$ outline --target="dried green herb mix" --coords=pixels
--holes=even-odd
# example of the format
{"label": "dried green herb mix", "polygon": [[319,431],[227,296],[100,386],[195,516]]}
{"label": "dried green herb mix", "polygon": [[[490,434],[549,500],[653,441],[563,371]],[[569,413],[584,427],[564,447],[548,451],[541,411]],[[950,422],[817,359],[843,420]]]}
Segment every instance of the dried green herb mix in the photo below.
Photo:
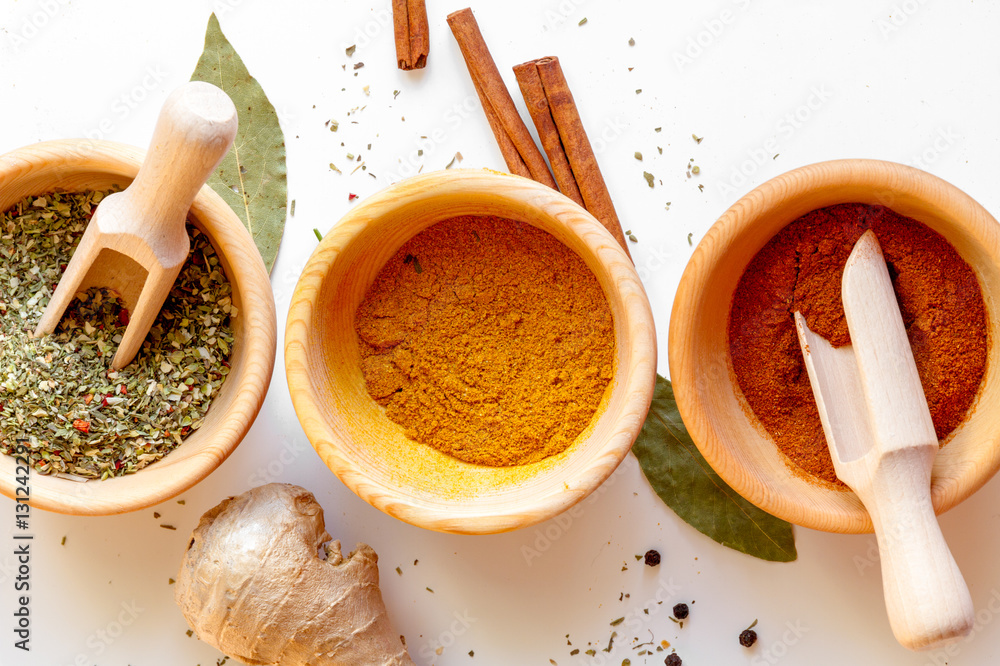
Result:
{"label": "dried green herb mix", "polygon": [[0,216],[0,450],[9,455],[18,441],[27,442],[34,471],[46,474],[65,474],[86,479],[106,478],[134,472],[166,455],[202,423],[210,403],[228,373],[228,358],[233,341],[230,319],[238,314],[231,298],[231,286],[207,237],[191,226],[192,251],[135,361],[116,373],[109,368],[129,315],[108,290],[92,289],[73,301],[53,335],[35,339],[30,337],[94,209],[105,193],[86,192],[28,197]]}

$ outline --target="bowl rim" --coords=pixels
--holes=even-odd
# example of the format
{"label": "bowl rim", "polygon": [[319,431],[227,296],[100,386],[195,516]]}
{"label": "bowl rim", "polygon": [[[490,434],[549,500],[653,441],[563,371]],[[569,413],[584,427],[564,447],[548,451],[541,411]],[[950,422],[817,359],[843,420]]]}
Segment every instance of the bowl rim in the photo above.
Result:
{"label": "bowl rim", "polygon": [[[818,493],[808,501],[777,492],[772,479],[759,477],[754,462],[736,456],[713,422],[712,411],[698,392],[699,369],[694,361],[696,344],[693,333],[704,289],[712,268],[754,222],[780,206],[786,206],[800,198],[808,198],[817,187],[865,188],[887,200],[882,205],[892,208],[892,193],[896,192],[931,205],[930,195],[947,195],[951,208],[963,212],[961,229],[985,247],[1000,248],[1000,227],[989,212],[962,190],[938,177],[909,165],[880,160],[853,158],[818,162],[790,170],[768,180],[741,197],[713,224],[696,248],[684,270],[673,302],[668,337],[668,360],[678,408],[699,451],[721,478],[742,496],[760,508],[788,522],[818,530],[845,533],[865,533],[873,531],[870,517],[852,490],[826,491],[844,496],[831,502]],[[985,484],[1000,467],[1000,439],[994,438],[990,449],[955,473],[959,476],[936,482],[937,465],[931,491],[935,512],[939,514],[957,505]],[[728,347],[725,354],[730,382],[735,382]],[[820,491],[823,487],[815,482],[807,482]],[[806,210],[828,206],[834,203],[825,203]],[[990,360],[984,381],[990,377]],[[739,400],[746,401],[736,385]],[[985,298],[987,289],[980,283]]]}
{"label": "bowl rim", "polygon": [[[490,534],[522,528],[546,520],[572,507],[596,489],[621,463],[642,426],[641,417],[616,429],[583,470],[535,505],[513,504],[503,509],[479,510],[476,498],[463,498],[451,506],[463,505],[458,510],[444,506],[449,498],[440,495],[440,505],[410,501],[393,487],[369,476],[344,444],[347,433],[338,431],[324,416],[324,407],[311,377],[309,353],[312,329],[306,322],[314,321],[317,300],[326,277],[350,244],[358,239],[368,226],[417,201],[430,190],[434,201],[452,194],[477,196],[523,208],[529,198],[533,207],[548,210],[548,217],[572,216],[578,221],[587,218],[587,235],[600,239],[600,248],[594,250],[595,260],[607,265],[627,265],[629,271],[623,271],[621,293],[641,296],[641,302],[626,318],[630,338],[649,349],[651,354],[614,377],[621,382],[613,390],[624,394],[627,409],[645,414],[651,403],[656,374],[655,335],[651,308],[633,264],[611,234],[588,212],[557,191],[528,179],[486,169],[455,169],[428,173],[404,179],[369,197],[350,211],[327,233],[306,264],[292,296],[286,323],[284,350],[286,377],[295,411],[308,439],[326,464],[350,490],[376,508],[409,524],[437,531],[467,534]],[[515,199],[504,189],[514,187],[524,191],[524,200]]]}
{"label": "bowl rim", "polygon": [[[31,506],[69,515],[111,515],[139,510],[163,502],[193,487],[217,468],[239,445],[260,411],[268,389],[276,354],[277,320],[270,279],[250,234],[230,206],[206,184],[198,193],[189,213],[209,230],[213,243],[231,267],[228,277],[240,294],[244,336],[241,367],[233,367],[227,381],[238,380],[230,406],[209,431],[200,429],[193,434],[205,439],[195,452],[185,452],[183,459],[171,458],[181,447],[177,447],[162,459],[130,475],[83,483],[49,475],[30,474]],[[19,180],[39,171],[65,178],[90,173],[132,181],[145,157],[145,150],[123,143],[92,139],[59,139],[24,146],[0,155],[0,189],[20,185]],[[0,454],[0,493],[14,499],[16,494],[14,457]],[[57,190],[60,178],[54,178]]]}

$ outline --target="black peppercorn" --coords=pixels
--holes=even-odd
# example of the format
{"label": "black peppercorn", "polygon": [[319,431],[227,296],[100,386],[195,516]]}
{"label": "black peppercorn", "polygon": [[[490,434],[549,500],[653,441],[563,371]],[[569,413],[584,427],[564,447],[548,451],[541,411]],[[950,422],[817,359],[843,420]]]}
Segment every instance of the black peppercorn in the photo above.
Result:
{"label": "black peppercorn", "polygon": [[674,617],[680,620],[686,619],[689,615],[689,608],[687,604],[683,603],[679,603],[673,606],[673,613]]}
{"label": "black peppercorn", "polygon": [[660,564],[661,559],[660,555],[658,551],[654,549],[649,549],[645,554],[645,564],[648,566],[654,567]]}
{"label": "black peppercorn", "polygon": [[756,642],[757,638],[756,632],[752,629],[747,629],[742,631],[739,637],[739,641],[741,645],[748,648],[752,646]]}
{"label": "black peppercorn", "polygon": [[666,658],[664,662],[666,666],[682,666],[682,659],[675,653],[670,653]]}

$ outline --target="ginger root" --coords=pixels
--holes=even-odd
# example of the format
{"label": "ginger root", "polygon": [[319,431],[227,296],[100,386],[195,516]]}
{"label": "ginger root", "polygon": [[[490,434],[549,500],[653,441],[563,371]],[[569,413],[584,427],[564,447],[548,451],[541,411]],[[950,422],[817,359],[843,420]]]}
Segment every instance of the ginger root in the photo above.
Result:
{"label": "ginger root", "polygon": [[404,666],[413,664],[388,618],[379,587],[377,555],[371,547],[362,543],[344,560],[338,541],[326,546],[327,560],[320,559],[319,552],[331,539],[325,528],[323,511],[311,493],[296,485],[271,483],[226,500],[204,514],[193,533],[176,582],[175,598],[188,622],[199,638],[234,658],[252,665],[309,666],[363,665],[368,666]]}

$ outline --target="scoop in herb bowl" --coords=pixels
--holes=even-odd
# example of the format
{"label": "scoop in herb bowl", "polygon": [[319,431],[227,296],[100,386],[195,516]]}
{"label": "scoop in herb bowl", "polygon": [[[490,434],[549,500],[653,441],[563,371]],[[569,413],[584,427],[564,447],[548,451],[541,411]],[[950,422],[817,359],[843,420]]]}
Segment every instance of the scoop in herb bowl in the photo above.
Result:
{"label": "scoop in herb bowl", "polygon": [[[654,328],[649,303],[632,263],[610,233],[589,213],[553,189],[519,177],[482,171],[450,170],[418,176],[396,184],[359,204],[326,235],[303,270],[290,305],[285,338],[285,365],[290,392],[300,423],[322,459],[351,490],[380,510],[412,524],[434,530],[458,533],[494,533],[517,529],[552,517],[586,497],[614,471],[637,437],[651,400],[655,379],[656,354]],[[541,235],[553,238],[571,251],[593,277],[609,306],[614,335],[611,379],[590,422],[564,451],[522,464],[495,466],[465,461],[406,436],[407,429],[393,420],[368,392],[356,325],[360,306],[384,267],[392,260],[403,275],[438,270],[419,257],[400,258],[401,248],[439,223],[467,216],[511,220],[526,227],[510,247],[519,247],[520,239]],[[494,292],[485,286],[479,289],[455,288],[456,297],[491,299]],[[461,333],[455,338],[453,362],[460,365],[468,348]],[[482,383],[473,383],[462,396],[486,389]],[[485,366],[500,365],[494,354],[486,354]],[[437,235],[441,242],[457,244],[453,237]],[[482,261],[498,263],[498,255],[489,255]],[[483,264],[477,279],[491,267]],[[538,389],[548,386],[540,376]]]}
{"label": "scoop in herb bowl", "polygon": [[[116,406],[127,395],[167,396],[180,403],[192,389],[179,372],[174,383],[130,387],[124,382],[108,395],[83,394],[84,410],[92,410],[93,418],[60,418],[66,402],[51,402],[56,433],[50,438],[27,427],[15,427],[14,420],[1,420],[0,440],[13,455],[0,455],[0,492],[13,498],[29,493],[32,506],[67,514],[104,515],[133,511],[167,500],[203,480],[235,449],[256,417],[270,381],[276,346],[276,318],[268,275],[251,237],[231,208],[208,187],[201,188],[190,210],[189,219],[214,250],[217,260],[208,253],[188,259],[208,274],[206,256],[220,267],[230,285],[232,344],[213,344],[200,338],[187,339],[183,332],[173,339],[172,354],[163,364],[181,364],[189,353],[219,361],[219,374],[225,377],[214,393],[210,387],[211,402],[201,424],[180,419],[169,438],[182,441],[161,458],[128,474],[121,474],[125,455],[104,460],[111,478],[83,480],[84,474],[46,474],[27,469],[17,451],[33,453],[40,468],[59,469],[51,460],[55,447],[69,448],[72,440],[77,462],[99,472],[94,460],[107,453],[87,448],[88,435],[97,429],[97,419],[114,420]],[[57,192],[71,193],[125,189],[136,175],[143,160],[143,150],[105,141],[65,140],[39,143],[0,156],[0,211],[5,211],[26,198]],[[129,455],[160,455],[146,449],[150,430],[122,424],[123,431],[133,427],[144,434],[129,436],[122,450]],[[36,394],[63,393],[65,387],[52,385],[36,373],[33,384],[23,388]],[[100,306],[100,297],[91,296],[81,307],[84,319]],[[50,461],[42,462],[37,441],[52,441],[45,449]],[[45,241],[70,236],[61,227]],[[76,433],[71,440],[59,431],[72,427]],[[230,353],[224,365],[215,349]],[[14,252],[10,246],[0,260],[10,259]],[[4,350],[3,361],[9,361],[13,352]],[[11,418],[10,404],[0,417]],[[127,324],[127,316],[122,313],[120,323]]]}

